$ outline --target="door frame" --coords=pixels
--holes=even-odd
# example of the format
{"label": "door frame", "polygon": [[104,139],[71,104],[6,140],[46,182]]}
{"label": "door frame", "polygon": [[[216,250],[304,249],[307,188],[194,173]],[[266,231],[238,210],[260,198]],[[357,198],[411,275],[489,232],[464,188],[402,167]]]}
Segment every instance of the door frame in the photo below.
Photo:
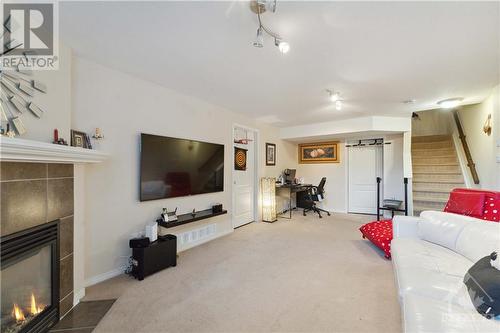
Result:
{"label": "door frame", "polygon": [[260,153],[260,133],[259,129],[254,128],[236,123],[233,123],[231,130],[231,199],[231,222],[233,229],[236,229],[235,225],[234,216],[235,199],[234,190],[234,182],[236,169],[235,171],[234,166],[234,149],[235,145],[234,140],[235,129],[238,128],[254,132],[254,173],[253,182],[254,190],[253,211],[254,221],[248,223],[258,222],[260,217],[259,210],[260,186],[259,182],[260,176],[259,159]]}
{"label": "door frame", "polygon": [[[351,202],[350,197],[351,186],[350,181],[350,173],[349,156],[351,147],[346,147],[345,159],[347,163],[346,164],[346,186],[347,190],[345,195],[346,201],[346,213],[351,214],[372,215],[374,214],[362,213],[356,213],[350,212],[350,206]],[[380,146],[381,152],[380,160],[381,158],[380,176],[383,180],[384,172],[384,160],[383,145]],[[383,191],[384,187],[382,181],[380,189],[381,191],[380,193],[382,199],[383,197]],[[359,139],[362,140],[371,140],[369,139]],[[377,203],[378,206],[381,203]],[[355,148],[358,149],[363,149],[361,148]],[[385,144],[385,139],[384,142]],[[347,140],[346,143],[347,145]]]}

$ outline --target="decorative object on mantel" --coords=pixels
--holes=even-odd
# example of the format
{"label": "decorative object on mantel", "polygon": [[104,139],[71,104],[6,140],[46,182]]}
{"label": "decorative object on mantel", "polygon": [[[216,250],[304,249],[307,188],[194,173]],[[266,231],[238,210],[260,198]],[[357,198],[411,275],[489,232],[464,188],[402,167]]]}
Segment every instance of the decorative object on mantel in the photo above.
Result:
{"label": "decorative object on mantel", "polygon": [[92,136],[93,139],[97,140],[104,139],[104,135],[102,133],[100,128],[96,128],[94,134]]}
{"label": "decorative object on mantel", "polygon": [[58,129],[54,129],[54,135],[52,144],[66,145],[67,146],[68,144],[65,139],[59,137],[59,134]]}
{"label": "decorative object on mantel", "polygon": [[89,135],[84,132],[73,130],[71,130],[71,146],[76,147],[84,148],[88,149],[92,149],[92,144],[91,146]]}
{"label": "decorative object on mantel", "polygon": [[306,163],[339,163],[340,161],[338,151],[338,142],[325,142],[321,143],[299,144],[299,163],[303,164]]}
{"label": "decorative object on mantel", "polygon": [[490,114],[489,113],[486,121],[483,127],[483,132],[489,136],[490,136],[492,131],[492,119],[491,121],[492,115]]}
{"label": "decorative object on mantel", "polygon": [[234,147],[235,151],[234,152],[234,166],[235,170],[240,171],[246,171],[247,155],[246,157],[247,151],[247,150],[242,148],[236,147]]}
{"label": "decorative object on mantel", "polygon": [[276,164],[276,144],[270,143],[266,143],[266,166],[275,166]]}

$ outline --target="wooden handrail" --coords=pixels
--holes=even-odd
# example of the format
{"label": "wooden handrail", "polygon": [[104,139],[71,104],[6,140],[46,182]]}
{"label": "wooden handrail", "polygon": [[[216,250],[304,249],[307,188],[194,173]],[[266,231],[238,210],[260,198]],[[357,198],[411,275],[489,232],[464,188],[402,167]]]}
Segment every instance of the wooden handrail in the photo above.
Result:
{"label": "wooden handrail", "polygon": [[467,160],[467,164],[471,172],[472,177],[475,184],[479,184],[480,182],[475,165],[472,158],[469,147],[467,143],[465,134],[462,127],[458,113],[455,109],[452,112],[458,131],[459,135],[465,154]]}

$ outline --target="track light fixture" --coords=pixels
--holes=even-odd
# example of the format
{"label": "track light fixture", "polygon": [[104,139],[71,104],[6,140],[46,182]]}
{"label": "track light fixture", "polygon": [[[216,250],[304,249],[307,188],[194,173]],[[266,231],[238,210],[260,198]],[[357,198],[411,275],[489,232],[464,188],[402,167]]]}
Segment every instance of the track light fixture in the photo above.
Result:
{"label": "track light fixture", "polygon": [[326,90],[329,95],[330,101],[333,103],[335,103],[335,106],[336,110],[340,111],[342,109],[343,105],[343,101],[341,100],[340,93],[329,89]]}
{"label": "track light fixture", "polygon": [[274,13],[276,10],[276,0],[258,0],[250,2],[250,7],[253,12],[257,14],[259,25],[257,32],[256,37],[253,43],[254,47],[262,48],[264,44],[263,34],[264,32],[268,35],[274,39],[275,46],[277,47],[282,54],[286,54],[290,49],[290,45],[286,42],[276,33],[271,30],[262,23],[261,14],[267,11]]}

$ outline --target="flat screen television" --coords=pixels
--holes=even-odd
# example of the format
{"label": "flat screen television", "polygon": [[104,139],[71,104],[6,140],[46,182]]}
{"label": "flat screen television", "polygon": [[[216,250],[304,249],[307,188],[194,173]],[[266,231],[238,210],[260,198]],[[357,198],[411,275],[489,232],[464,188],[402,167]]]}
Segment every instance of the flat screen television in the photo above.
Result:
{"label": "flat screen television", "polygon": [[142,133],[141,139],[140,186],[140,200],[145,201],[224,191],[224,145],[198,141],[153,135]]}

